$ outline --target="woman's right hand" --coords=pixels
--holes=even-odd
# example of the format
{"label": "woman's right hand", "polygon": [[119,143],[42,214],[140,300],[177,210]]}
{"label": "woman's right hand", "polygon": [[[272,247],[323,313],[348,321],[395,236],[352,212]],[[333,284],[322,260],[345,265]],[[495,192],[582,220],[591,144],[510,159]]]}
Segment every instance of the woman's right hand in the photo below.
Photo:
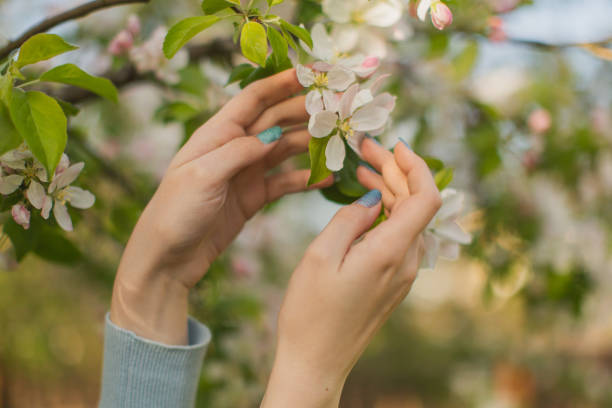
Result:
{"label": "woman's right hand", "polygon": [[[340,210],[326,228],[309,247],[301,263],[293,274],[279,317],[277,352],[273,370],[262,407],[337,407],[345,379],[374,335],[408,293],[416,276],[423,254],[421,233],[441,206],[440,195],[426,163],[403,144],[399,143],[392,154],[371,140],[367,139],[362,146],[362,155],[381,175],[361,166],[358,170],[358,179],[368,188],[375,189],[355,203]],[[381,210],[381,196],[389,215],[389,219],[368,232]]]}

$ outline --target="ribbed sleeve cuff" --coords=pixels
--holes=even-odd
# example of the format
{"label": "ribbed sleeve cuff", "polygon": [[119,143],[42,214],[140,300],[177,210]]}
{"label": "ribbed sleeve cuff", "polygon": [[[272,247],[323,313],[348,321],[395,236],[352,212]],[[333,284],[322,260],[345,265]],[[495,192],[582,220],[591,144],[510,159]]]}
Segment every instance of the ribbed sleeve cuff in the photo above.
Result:
{"label": "ribbed sleeve cuff", "polygon": [[100,408],[191,408],[194,404],[203,359],[212,335],[207,327],[190,317],[188,323],[188,332],[189,346],[169,346],[142,338],[131,332],[114,325],[107,314],[106,318],[104,356]]}

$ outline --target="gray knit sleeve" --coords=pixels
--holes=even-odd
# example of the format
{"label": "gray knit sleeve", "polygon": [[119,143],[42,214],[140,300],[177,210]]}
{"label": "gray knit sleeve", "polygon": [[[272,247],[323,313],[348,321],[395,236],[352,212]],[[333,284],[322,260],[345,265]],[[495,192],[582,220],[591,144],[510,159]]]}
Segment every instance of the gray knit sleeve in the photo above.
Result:
{"label": "gray knit sleeve", "polygon": [[193,408],[203,359],[212,335],[207,327],[190,317],[188,323],[188,336],[189,342],[187,346],[169,346],[142,338],[113,324],[107,313],[106,319],[102,387],[99,408]]}

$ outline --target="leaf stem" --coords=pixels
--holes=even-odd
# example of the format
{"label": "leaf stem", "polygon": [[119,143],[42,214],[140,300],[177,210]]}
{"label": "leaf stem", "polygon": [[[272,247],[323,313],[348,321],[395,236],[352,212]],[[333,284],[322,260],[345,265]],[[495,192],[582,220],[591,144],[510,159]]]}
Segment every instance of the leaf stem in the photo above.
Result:
{"label": "leaf stem", "polygon": [[28,81],[16,86],[18,88],[23,88],[27,86],[35,84],[41,82],[41,80],[39,79],[33,79],[35,80]]}

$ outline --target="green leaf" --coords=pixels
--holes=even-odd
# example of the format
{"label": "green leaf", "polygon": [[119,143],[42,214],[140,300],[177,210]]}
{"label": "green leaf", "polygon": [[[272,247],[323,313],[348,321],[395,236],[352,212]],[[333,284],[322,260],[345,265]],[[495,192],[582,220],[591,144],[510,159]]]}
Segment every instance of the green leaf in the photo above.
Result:
{"label": "green leaf", "polygon": [[329,201],[344,205],[350,204],[355,201],[356,197],[346,195],[341,192],[338,188],[337,184],[332,185],[332,186],[322,189],[321,190],[322,195]]}
{"label": "green leaf", "polygon": [[10,117],[10,113],[3,103],[0,103],[0,155],[5,153],[16,148],[21,144],[23,140],[14,125]]}
{"label": "green leaf", "polygon": [[[205,14],[214,14],[220,11],[230,7],[234,4],[236,4],[233,0],[232,2],[224,0],[204,0],[201,5],[202,9]],[[240,5],[239,3],[238,1],[238,5]]]}
{"label": "green leaf", "polygon": [[46,60],[69,51],[77,49],[78,47],[64,41],[59,35],[43,33],[35,35],[29,39],[21,46],[18,59],[16,63],[16,67],[19,68],[38,62]]}
{"label": "green leaf", "polygon": [[298,17],[300,23],[310,23],[316,20],[322,13],[322,7],[320,3],[315,0],[300,0],[297,5],[297,9],[295,13],[296,17]]}
{"label": "green leaf", "polygon": [[250,21],[244,25],[241,34],[240,43],[243,55],[250,60],[262,67],[266,67],[266,58],[268,51],[268,44],[266,31],[262,25],[256,22]]}
{"label": "green leaf", "polygon": [[178,101],[162,105],[155,113],[155,118],[165,123],[168,123],[176,121],[180,122],[184,122],[189,120],[196,116],[200,113],[197,109],[187,103]]}
{"label": "green leaf", "polygon": [[70,103],[59,99],[56,99],[63,111],[66,116],[69,117],[75,116],[81,111],[77,107]]}
{"label": "green leaf", "polygon": [[287,31],[294,35],[308,45],[312,50],[313,42],[310,34],[307,30],[303,28],[289,23],[282,19],[280,22],[282,28]]}
{"label": "green leaf", "polygon": [[265,67],[259,67],[252,72],[247,78],[243,79],[240,83],[240,87],[243,88],[249,84],[260,79],[268,77],[275,74],[283,71],[292,67],[292,64],[289,58],[287,58],[279,63],[278,65],[272,55],[267,58]]}
{"label": "green leaf", "polygon": [[73,64],[66,64],[55,67],[43,74],[40,78],[41,81],[54,82],[76,86],[90,91],[113,102],[118,102],[118,93],[116,88],[112,82],[105,78],[96,77],[89,74]]}
{"label": "green leaf", "polygon": [[471,73],[474,66],[477,60],[479,51],[478,47],[478,43],[475,41],[473,41],[468,43],[462,51],[452,60],[453,76],[456,81],[460,81],[466,78]]}
{"label": "green leaf", "polygon": [[83,257],[81,251],[59,231],[47,225],[41,225],[40,231],[38,235],[36,244],[33,248],[33,252],[40,257],[49,261],[70,265],[80,261]]}
{"label": "green leaf", "polygon": [[330,138],[330,136],[322,138],[311,138],[309,144],[310,165],[311,173],[308,183],[309,186],[325,180],[332,172],[327,168],[326,163],[325,150]]}
{"label": "green leaf", "polygon": [[273,51],[273,56],[277,65],[281,65],[279,63],[288,58],[288,44],[284,37],[275,29],[273,27],[269,26],[267,31],[269,40]]}
{"label": "green leaf", "polygon": [[443,161],[437,158],[429,156],[430,157],[424,157],[423,159],[431,170],[435,172],[437,172],[443,169],[444,165]]}
{"label": "green leaf", "polygon": [[179,22],[169,29],[163,45],[163,50],[166,57],[170,59],[191,39],[196,35],[213,25],[221,19],[216,16],[209,15],[207,16],[200,16],[187,18]]}
{"label": "green leaf", "polygon": [[353,149],[347,146],[346,151],[346,156],[343,167],[337,174],[338,181],[336,182],[339,191],[345,195],[357,198],[365,194],[368,190],[363,186],[359,182],[356,175],[357,171],[357,167],[359,167],[361,161],[358,155],[354,151]]}
{"label": "green leaf", "polygon": [[437,185],[439,191],[443,190],[452,182],[453,178],[453,169],[449,168],[445,168],[437,173],[436,173],[435,177],[436,187]]}
{"label": "green leaf", "polygon": [[233,68],[233,69],[227,82],[227,85],[239,81],[241,81],[248,77],[256,68],[250,64],[244,63],[246,64],[241,64]]}
{"label": "green leaf", "polygon": [[36,232],[36,227],[32,222],[29,230],[25,230],[11,218],[3,225],[3,231],[10,239],[14,249],[17,262],[21,261],[36,245],[38,236]]}
{"label": "green leaf", "polygon": [[267,0],[267,2],[270,7],[280,4],[284,2],[284,0]]}
{"label": "green leaf", "polygon": [[45,166],[48,175],[52,175],[58,164],[67,142],[67,119],[62,109],[56,100],[40,92],[34,91],[25,92],[14,88],[10,103],[10,112],[13,122],[35,157]]}

